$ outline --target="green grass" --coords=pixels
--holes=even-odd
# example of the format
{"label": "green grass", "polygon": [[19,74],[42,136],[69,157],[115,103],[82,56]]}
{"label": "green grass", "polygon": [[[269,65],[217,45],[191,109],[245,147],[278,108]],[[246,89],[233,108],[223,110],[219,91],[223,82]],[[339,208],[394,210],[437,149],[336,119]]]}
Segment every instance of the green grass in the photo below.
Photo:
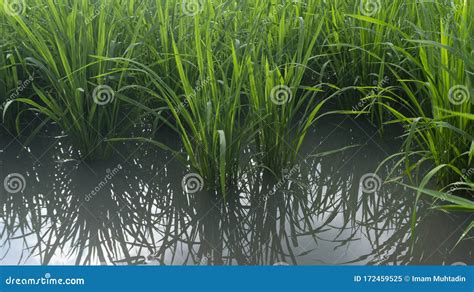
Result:
{"label": "green grass", "polygon": [[[13,35],[6,32],[2,39],[2,43],[0,45],[0,110],[3,110],[8,102],[21,95],[26,94],[31,91],[31,84],[30,75],[24,73],[17,66],[21,59],[19,57],[17,51],[13,45],[12,39]],[[10,129],[14,129],[14,121],[15,115],[18,111],[18,106],[14,109],[12,109],[12,113],[7,115],[2,119],[6,127]],[[4,24],[6,21],[6,16],[1,14],[0,19]],[[2,31],[8,32],[8,27],[2,25],[1,27]]]}
{"label": "green grass", "polygon": [[[174,121],[189,160],[189,166],[203,177],[209,190],[227,194],[227,186],[235,186],[242,170],[241,161],[242,145],[254,142],[256,150],[254,157],[261,167],[276,175],[294,162],[307,130],[315,119],[324,102],[316,102],[315,95],[321,90],[315,85],[303,86],[302,82],[323,22],[315,20],[317,6],[306,7],[307,11],[299,4],[290,4],[276,8],[257,1],[254,8],[250,3],[235,3],[235,7],[224,5],[213,10],[210,4],[204,6],[202,12],[192,18],[170,8],[168,15],[175,15],[179,20],[179,27],[186,27],[190,29],[171,33],[162,33],[155,44],[148,41],[148,46],[164,48],[163,44],[171,43],[171,52],[151,52],[151,59],[158,59],[162,56],[173,56],[172,63],[165,57],[162,64],[137,64],[137,70],[143,70],[154,86],[154,91],[148,85],[145,90],[156,97],[156,103],[165,102]],[[251,25],[253,18],[244,18],[256,12],[265,26],[266,38],[262,38],[260,29]],[[175,81],[169,82],[167,76],[161,76],[159,70],[171,66]],[[283,101],[277,93],[279,86],[288,88]],[[300,12],[302,16],[286,21],[285,17]],[[125,100],[134,104],[132,97],[121,97]],[[225,27],[214,27],[214,23],[223,23]],[[242,31],[241,24],[246,24],[249,29]],[[271,40],[276,33],[280,36],[278,40]],[[241,13],[224,13],[229,9]],[[283,20],[273,23],[280,15]],[[263,87],[258,83],[262,80],[266,80]],[[146,108],[146,112],[153,112],[153,108]]]}
{"label": "green grass", "polygon": [[250,114],[255,120],[257,160],[275,173],[281,173],[282,169],[291,168],[295,160],[307,131],[324,103],[322,99],[320,83],[312,83],[304,84],[303,80],[305,73],[309,71],[309,65],[323,26],[324,12],[319,11],[314,3],[310,3],[306,7],[300,4],[289,4],[269,13],[271,24],[266,23],[264,29],[265,37],[261,37],[261,31],[249,41],[254,43],[248,54],[247,62],[248,74],[247,91],[249,100]]}
{"label": "green grass", "polygon": [[[33,72],[38,77],[33,84],[34,97],[19,96],[11,102],[26,104],[28,108],[17,115],[17,129],[20,133],[21,121],[24,111],[29,110],[41,113],[44,119],[54,122],[70,136],[80,150],[82,158],[91,159],[106,157],[110,152],[110,146],[103,142],[104,138],[115,136],[122,121],[121,115],[126,109],[113,99],[115,94],[127,80],[124,74],[102,77],[111,69],[109,64],[95,60],[95,56],[131,56],[133,51],[129,46],[136,41],[135,32],[140,29],[139,20],[133,26],[126,20],[141,16],[135,16],[134,1],[98,2],[94,5],[91,1],[64,1],[58,4],[53,0],[27,1],[26,11],[18,15],[6,15],[7,22],[12,31],[12,45],[16,46],[17,52],[22,61],[19,65],[27,72]],[[102,100],[100,94],[101,90],[93,91],[99,86],[107,86]],[[109,101],[105,106],[95,102],[94,91],[98,101]],[[133,112],[127,118],[133,120]],[[128,9],[122,9],[125,3]],[[96,16],[94,10],[100,11]]]}
{"label": "green grass", "polygon": [[469,114],[473,112],[472,101],[472,69],[472,61],[469,57],[472,51],[473,29],[468,20],[469,11],[473,10],[473,6],[466,3],[450,13],[452,19],[444,18],[442,19],[421,13],[431,8],[446,9],[445,7],[431,3],[424,3],[425,10],[421,9],[416,21],[417,29],[430,36],[430,39],[409,39],[410,42],[417,46],[415,58],[406,48],[394,46],[393,50],[404,55],[408,62],[404,69],[411,74],[411,78],[402,78],[396,70],[391,69],[393,74],[398,78],[400,90],[385,96],[378,103],[395,117],[394,122],[401,123],[406,126],[407,132],[403,155],[409,173],[422,169],[425,164],[437,166],[444,165],[449,166],[436,172],[438,186],[442,187],[457,181],[461,176],[461,170],[470,168],[473,155],[473,134],[474,126]]}

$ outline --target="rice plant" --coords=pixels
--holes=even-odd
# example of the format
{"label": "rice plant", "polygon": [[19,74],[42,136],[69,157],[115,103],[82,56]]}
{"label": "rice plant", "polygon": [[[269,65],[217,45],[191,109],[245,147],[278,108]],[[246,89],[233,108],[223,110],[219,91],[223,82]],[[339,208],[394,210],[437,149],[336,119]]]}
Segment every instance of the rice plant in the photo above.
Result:
{"label": "rice plant", "polygon": [[[8,46],[8,42],[7,42],[0,45],[0,109],[3,109],[8,102],[21,94],[22,90],[21,89],[22,82],[18,76],[15,57],[11,52]],[[10,117],[3,117],[2,119],[5,124],[11,124],[12,118]]]}
{"label": "rice plant", "polygon": [[[418,18],[418,31],[431,35],[425,39],[410,40],[417,48],[418,57],[414,57],[405,48],[393,46],[394,51],[403,54],[409,62],[413,77],[409,79],[403,79],[398,73],[393,70],[394,75],[398,77],[402,91],[385,98],[380,104],[396,117],[396,121],[406,125],[407,131],[404,153],[404,157],[407,164],[407,170],[418,169],[427,162],[437,166],[445,164],[450,165],[458,171],[441,170],[437,172],[438,183],[442,187],[453,182],[458,178],[461,169],[468,169],[472,161],[473,129],[473,124],[469,117],[472,112],[472,63],[469,59],[472,49],[473,28],[467,19],[468,11],[473,10],[472,5],[465,1],[459,1],[458,6],[451,7],[452,16],[456,21],[445,19],[437,19],[431,20],[432,16],[420,14]],[[419,5],[436,5],[431,2]],[[440,33],[433,33],[438,26]],[[419,11],[430,11],[428,7]],[[416,158],[412,165],[414,155],[422,158]],[[391,106],[388,101],[393,101]]]}
{"label": "rice plant", "polygon": [[282,169],[291,167],[295,160],[308,129],[312,124],[325,101],[321,95],[317,97],[317,93],[321,91],[320,84],[312,84],[304,85],[303,80],[305,74],[309,71],[308,67],[323,24],[323,17],[317,10],[317,6],[310,3],[305,7],[300,3],[283,5],[277,10],[273,6],[266,15],[270,15],[263,29],[266,38],[259,37],[261,32],[251,35],[252,51],[248,50],[248,56],[246,64],[248,71],[248,93],[250,112],[255,121],[257,160],[263,165],[275,173],[281,173]]}
{"label": "rice plant", "polygon": [[[206,189],[212,193],[217,192],[225,198],[232,186],[236,186],[240,167],[240,158],[242,144],[247,142],[250,135],[246,126],[246,120],[243,116],[241,101],[241,93],[246,69],[243,58],[239,56],[235,42],[232,36],[216,34],[214,29],[210,29],[212,18],[196,16],[190,20],[183,17],[181,21],[191,27],[194,36],[190,38],[188,30],[181,30],[170,36],[171,51],[164,54],[173,56],[173,65],[177,75],[177,80],[170,85],[164,81],[169,79],[163,76],[155,68],[136,62],[132,62],[136,67],[130,71],[142,71],[150,82],[147,87],[142,88],[158,102],[164,102],[167,106],[172,122],[166,119],[164,122],[174,128],[179,133],[186,155],[180,159],[204,179]],[[224,60],[214,53],[217,47],[221,48],[221,54],[227,53],[229,57]],[[121,96],[125,101],[134,102],[130,97]],[[145,111],[161,114],[148,107]],[[214,13],[210,9],[205,12],[209,16]],[[125,59],[113,61],[127,62]]]}
{"label": "rice plant", "polygon": [[[115,136],[121,126],[130,124],[129,120],[124,121],[122,115],[126,109],[114,100],[115,94],[126,81],[126,75],[102,77],[110,68],[108,64],[99,61],[93,56],[130,56],[133,50],[127,50],[131,43],[136,42],[135,31],[140,29],[140,21],[132,21],[137,25],[130,25],[127,21],[134,20],[136,11],[134,1],[69,1],[37,0],[28,2],[20,13],[7,13],[6,19],[17,40],[14,44],[22,61],[26,71],[34,71],[39,78],[33,84],[35,98],[17,97],[8,104],[19,102],[28,106],[29,110],[41,113],[43,118],[55,123],[70,136],[80,150],[82,158],[91,159],[106,157],[110,152],[110,146],[103,142],[105,137]],[[133,111],[125,116],[133,121]],[[1,5],[5,10],[8,6],[2,0]],[[21,119],[24,112],[20,112],[16,119]],[[126,2],[128,9],[122,9]],[[7,104],[4,110],[10,109]]]}
{"label": "rice plant", "polygon": [[[25,74],[17,64],[20,62],[17,50],[15,48],[12,43],[13,35],[10,28],[4,24],[2,24],[1,29],[5,32],[2,37],[2,41],[0,44],[0,112],[2,112],[8,102],[22,95],[27,95],[31,90],[31,84],[33,77],[32,75]],[[14,113],[3,116],[1,120],[8,128],[14,128],[14,121],[15,115],[18,111],[18,107],[15,107]],[[0,15],[0,20],[5,24],[7,15]]]}
{"label": "rice plant", "polygon": [[[474,156],[474,126],[472,118],[473,107],[472,96],[473,88],[472,84],[473,70],[472,56],[473,26],[468,19],[473,10],[472,2],[464,1],[455,1],[451,3],[440,3],[434,2],[417,4],[420,8],[413,23],[417,33],[417,38],[406,39],[415,46],[415,54],[404,47],[392,46],[395,53],[402,54],[407,61],[404,70],[410,74],[411,78],[404,78],[394,69],[390,69],[400,84],[400,91],[383,97],[378,104],[391,113],[395,118],[393,122],[400,123],[406,127],[405,144],[402,152],[389,158],[399,158],[399,164],[406,164],[406,173],[410,179],[410,184],[419,186],[413,188],[418,191],[418,199],[423,193],[436,199],[448,202],[442,209],[452,211],[473,211],[474,190],[472,183],[472,160]],[[412,216],[415,223],[416,210]],[[472,230],[472,225],[464,234]],[[366,19],[370,22],[377,22],[372,19]],[[416,179],[412,178],[415,173]]]}
{"label": "rice plant", "polygon": [[[285,88],[287,84],[298,90],[318,35],[305,28],[305,19],[292,16],[290,24],[284,21],[273,24],[270,17],[278,17],[270,13],[264,20],[268,27],[268,41],[281,30],[287,30],[270,48],[259,37],[259,29],[242,32],[241,25],[250,26],[252,19],[243,18],[245,14],[224,12],[242,10],[251,13],[252,3],[224,3],[215,10],[209,1],[200,13],[191,18],[165,5],[170,10],[168,14],[177,15],[179,26],[189,28],[172,32],[167,28],[162,28],[167,32],[161,34],[154,45],[149,43],[150,47],[162,47],[162,52],[152,52],[152,59],[164,61],[160,64],[143,65],[137,61],[138,70],[144,71],[154,87],[154,91],[146,90],[158,100],[165,101],[184,146],[191,168],[203,176],[208,189],[227,194],[227,186],[235,186],[240,173],[242,146],[247,144],[254,135],[258,151],[257,157],[264,157],[261,161],[265,167],[277,172],[294,160],[305,134],[320,107],[313,109],[308,104],[316,104],[305,100],[319,90],[308,87],[301,93],[302,98],[293,102],[286,110],[279,111],[285,107],[279,100],[275,88]],[[172,73],[178,77],[169,83],[169,76],[163,76],[159,70],[170,66],[167,56],[173,56]],[[299,114],[306,107],[305,117],[298,127],[298,133],[295,138],[290,135]],[[279,8],[276,13],[286,14],[290,11],[297,11],[302,7],[295,5]],[[256,86],[256,79],[260,79],[268,74],[266,86],[262,88]],[[307,14],[308,25],[317,28],[322,23],[314,21],[311,14]],[[257,2],[255,7],[260,14],[267,10],[267,6]],[[278,70],[285,71],[287,82],[277,74]],[[296,39],[298,44],[296,51],[289,47]],[[264,58],[274,53],[279,57],[274,60]],[[293,92],[286,92],[288,100],[292,99]],[[269,62],[274,69],[275,74],[269,72]],[[295,38],[291,36],[295,30],[299,32]],[[131,98],[121,96],[125,100],[133,102]],[[158,15],[164,15],[163,11],[158,9]],[[169,42],[172,48],[162,46]],[[149,107],[146,112],[154,112]]]}

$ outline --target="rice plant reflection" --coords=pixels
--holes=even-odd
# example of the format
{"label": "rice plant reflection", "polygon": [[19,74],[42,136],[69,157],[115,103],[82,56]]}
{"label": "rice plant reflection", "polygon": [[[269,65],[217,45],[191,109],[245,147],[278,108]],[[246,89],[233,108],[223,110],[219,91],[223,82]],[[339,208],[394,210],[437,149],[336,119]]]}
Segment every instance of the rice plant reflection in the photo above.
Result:
{"label": "rice plant reflection", "polygon": [[[190,194],[183,191],[180,179],[187,173],[174,159],[172,155],[137,145],[141,149],[125,162],[121,157],[121,168],[104,183],[104,179],[119,163],[111,161],[90,165],[74,160],[52,161],[37,165],[23,155],[3,155],[2,163],[25,174],[28,185],[25,192],[17,194],[3,193],[1,197],[0,230],[2,264],[67,264],[90,265],[105,264],[212,265],[258,265],[379,264],[449,264],[453,262],[473,262],[468,243],[462,243],[453,251],[446,251],[454,247],[456,236],[444,242],[430,240],[454,233],[450,228],[459,224],[443,224],[447,219],[461,221],[466,219],[438,213],[433,214],[424,206],[418,206],[421,214],[415,237],[411,238],[411,214],[413,210],[413,193],[393,185],[382,185],[376,193],[365,193],[360,186],[360,177],[374,169],[370,163],[359,163],[353,159],[353,150],[323,157],[305,156],[298,165],[276,177],[256,167],[250,167],[242,174],[232,200],[224,202],[206,191]],[[51,153],[68,153],[68,148],[59,143],[51,149]],[[433,222],[437,222],[436,229],[437,234],[433,234]],[[411,253],[410,245],[414,242],[414,248]]]}

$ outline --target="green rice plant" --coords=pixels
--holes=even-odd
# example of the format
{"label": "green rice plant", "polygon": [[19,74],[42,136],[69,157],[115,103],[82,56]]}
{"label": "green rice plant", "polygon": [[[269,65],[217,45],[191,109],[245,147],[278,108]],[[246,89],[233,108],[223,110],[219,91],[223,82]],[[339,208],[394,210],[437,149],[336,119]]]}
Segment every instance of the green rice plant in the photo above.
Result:
{"label": "green rice plant", "polygon": [[[434,2],[430,3],[421,3],[415,26],[420,38],[407,40],[416,46],[417,54],[413,54],[403,47],[393,46],[394,51],[405,56],[410,65],[412,78],[404,79],[392,70],[400,83],[401,93],[384,98],[379,104],[396,118],[392,123],[403,123],[406,128],[405,142],[402,152],[387,159],[399,158],[398,163],[407,165],[405,174],[411,179],[411,185],[420,183],[418,187],[410,187],[418,191],[417,201],[422,194],[447,202],[449,204],[438,208],[449,211],[473,211],[474,191],[472,181],[472,163],[474,155],[474,125],[473,121],[472,76],[473,63],[470,57],[472,53],[473,27],[468,19],[473,10],[473,5],[468,1],[459,0],[450,4]],[[416,221],[416,212],[414,212],[412,227],[413,231]],[[463,237],[464,238],[472,228],[472,223]],[[413,174],[418,178],[413,180]]]}
{"label": "green rice plant", "polygon": [[[182,56],[174,41],[173,43],[178,71],[185,92],[187,108],[176,107],[176,97],[170,98],[167,102],[177,122],[179,132],[190,161],[191,166],[204,176],[211,190],[220,190],[223,196],[227,196],[226,186],[235,186],[238,178],[241,148],[245,136],[245,126],[242,120],[240,94],[243,81],[243,65],[237,58],[236,51],[233,43],[230,44],[232,60],[222,64],[216,63],[208,42],[206,47],[201,44],[200,30],[196,29],[196,37],[197,59],[200,76],[206,76],[204,80],[208,81],[208,86],[203,87],[199,92],[195,93],[188,76],[190,76],[182,61]],[[232,72],[230,80],[221,79],[228,72]],[[208,34],[202,38],[209,40]]]}
{"label": "green rice plant", "polygon": [[[16,65],[16,61],[15,56],[11,50],[8,46],[8,43],[0,44],[0,110],[3,110],[8,101],[13,99],[21,94],[21,86],[23,82],[20,79]],[[0,122],[10,126],[12,126],[12,118],[9,114],[9,116],[3,117]]]}
{"label": "green rice plant", "polygon": [[[13,45],[13,41],[15,37],[12,33],[12,28],[7,25],[7,17],[9,16],[1,12],[0,17],[0,29],[2,32],[2,40],[0,43],[0,113],[2,112],[8,101],[12,100],[23,94],[27,94],[30,86],[32,74],[27,72],[22,71],[21,67],[17,66],[19,59],[18,52]],[[20,108],[15,107],[12,114],[8,114],[0,119],[0,124],[3,124],[9,128],[14,129],[14,117]]]}
{"label": "green rice plant", "polygon": [[[469,168],[472,154],[464,155],[472,151],[473,139],[473,122],[465,115],[472,113],[472,74],[467,73],[472,70],[472,61],[468,61],[472,50],[472,25],[468,25],[468,11],[473,9],[472,5],[466,1],[458,1],[459,6],[453,10],[453,17],[458,21],[454,22],[439,20],[439,28],[440,34],[429,39],[415,40],[409,40],[418,46],[418,58],[411,56],[408,51],[403,48],[394,46],[394,50],[405,55],[411,62],[413,67],[417,69],[416,79],[403,79],[394,71],[403,90],[397,97],[391,97],[391,102],[400,104],[398,108],[388,103],[388,98],[382,102],[383,106],[397,118],[394,122],[400,122],[405,124],[407,128],[407,138],[405,144],[405,156],[407,163],[407,171],[418,169],[428,161],[436,166],[445,164],[452,165],[458,169]],[[457,176],[450,171],[444,170],[437,173],[439,185],[444,186],[453,182]],[[423,157],[411,165],[407,155],[415,153]],[[420,29],[430,21],[421,14],[419,22]],[[428,32],[434,31],[433,27]]]}
{"label": "green rice plant", "polygon": [[[179,10],[181,7],[177,1],[169,1],[157,0],[155,1],[145,1],[143,4],[146,8],[143,15],[140,42],[136,43],[134,48],[133,59],[141,63],[145,64],[156,72],[167,72],[160,77],[172,88],[176,88],[176,83],[179,79],[175,64],[172,43],[172,37],[176,30],[189,27],[191,18],[182,17]],[[185,43],[188,39],[183,34],[181,38],[176,41]]]}
{"label": "green rice plant", "polygon": [[[15,44],[26,70],[37,72],[41,79],[34,83],[34,98],[17,98],[11,102],[23,103],[28,106],[27,110],[41,113],[43,117],[55,123],[70,136],[80,150],[81,157],[89,159],[108,157],[111,150],[110,145],[104,142],[104,137],[114,137],[120,129],[131,123],[127,120],[124,124],[122,113],[130,120],[134,120],[134,112],[120,105],[120,101],[114,101],[114,95],[127,81],[127,76],[123,75],[103,77],[110,69],[109,64],[97,60],[94,56],[130,56],[134,50],[127,50],[131,44],[136,42],[137,34],[141,27],[140,21],[142,10],[134,1],[92,1],[88,0],[72,1],[35,0],[28,2],[28,6],[23,12],[6,16],[9,26],[14,29],[16,40]],[[17,116],[17,127],[20,132],[20,122],[25,111],[21,111]],[[4,109],[9,109],[10,102]],[[4,8],[4,0],[0,4]]]}
{"label": "green rice plant", "polygon": [[270,7],[270,12],[264,14],[269,21],[265,22],[264,32],[265,37],[261,38],[261,32],[251,36],[253,45],[246,63],[248,74],[249,115],[253,118],[256,135],[255,140],[258,162],[275,174],[279,174],[284,168],[290,168],[297,156],[308,129],[314,122],[318,113],[328,99],[317,99],[317,93],[323,91],[318,84],[312,84],[304,85],[303,79],[306,73],[311,70],[309,66],[323,24],[324,12],[320,12],[314,2],[309,2],[304,4],[300,3]]}
{"label": "green rice plant", "polygon": [[[282,106],[271,102],[271,91],[279,85],[287,84],[297,90],[300,86],[318,36],[322,21],[315,18],[316,6],[312,5],[305,14],[301,4],[277,5],[278,1],[272,1],[271,5],[263,1],[245,1],[241,2],[225,1],[214,3],[204,1],[203,12],[187,18],[167,5],[158,10],[157,20],[167,15],[175,15],[169,21],[177,28],[174,32],[165,26],[154,44],[149,42],[148,46],[162,49],[152,53],[153,59],[159,62],[137,67],[148,75],[156,90],[152,95],[156,95],[157,100],[165,100],[173,120],[173,125],[180,135],[191,167],[203,176],[209,189],[226,194],[226,186],[235,186],[239,175],[239,167],[242,142],[257,133],[257,147],[263,158],[260,162],[276,173],[294,160],[305,134],[324,102],[317,104],[309,99],[320,89],[309,86],[302,90],[301,98],[293,100],[291,106]],[[262,39],[260,27],[253,25],[257,19],[266,25],[266,39]],[[158,69],[172,68],[167,76],[160,76]],[[295,126],[299,113],[306,117],[299,125]],[[256,86],[256,80],[267,80],[264,87]],[[176,74],[178,82],[169,80],[169,74]],[[291,137],[293,127],[298,127],[297,136]],[[173,55],[173,64],[169,65],[168,55]],[[269,73],[269,63],[275,68],[274,73]],[[280,15],[288,15],[289,23],[284,16],[280,21]],[[279,70],[285,73],[285,78],[278,74]],[[128,97],[120,98],[132,102]],[[173,47],[170,53],[168,44]],[[275,128],[280,133],[274,134]]]}
{"label": "green rice plant", "polygon": [[[324,81],[336,84],[340,87],[358,86],[352,90],[348,91],[339,97],[339,104],[347,109],[358,103],[360,98],[366,96],[373,90],[368,88],[380,83],[387,78],[393,79],[390,70],[386,67],[390,64],[394,68],[403,66],[404,59],[398,54],[393,53],[391,46],[396,45],[409,48],[411,46],[405,41],[407,31],[413,31],[409,20],[414,18],[416,11],[416,1],[411,2],[402,0],[382,0],[372,1],[368,0],[348,1],[334,0],[320,3],[320,9],[328,11],[322,31],[322,48],[319,54],[324,57],[327,73],[324,77]],[[380,126],[383,122],[381,108],[379,106],[376,118]],[[390,23],[391,26],[401,28],[397,30],[381,23]],[[370,18],[374,21],[365,21]],[[362,90],[365,86],[367,90]]]}
{"label": "green rice plant", "polygon": [[[257,133],[255,140],[257,151],[257,160],[264,166],[275,173],[279,173],[283,169],[288,167],[295,161],[308,129],[316,119],[316,116],[323,106],[327,99],[315,102],[316,93],[321,90],[316,87],[307,87],[297,96],[293,96],[293,92],[297,93],[298,83],[290,74],[283,76],[279,68],[270,69],[269,63],[266,59],[264,64],[258,66],[249,61],[248,65],[250,84],[250,114],[255,121],[254,126]],[[257,80],[265,81],[263,85],[258,86]]]}
{"label": "green rice plant", "polygon": [[[448,201],[457,205],[448,205],[445,209],[461,210],[473,212],[474,210],[474,203],[468,201],[474,199],[474,168],[458,168],[454,162],[449,164],[442,164],[435,167],[424,176],[420,186],[416,189],[419,191],[418,195],[424,193],[436,198]],[[433,177],[444,171],[444,169],[450,169],[458,177],[455,181],[441,189],[441,192],[430,191],[426,189]],[[459,129],[445,123],[439,126],[444,127],[448,131],[452,131],[456,135],[463,135],[472,142],[470,149],[460,154],[456,159],[463,159],[467,160],[467,167],[472,166],[472,162],[474,158],[474,137],[472,134],[464,132]],[[474,114],[461,113],[452,111],[445,112],[453,116],[462,117],[471,121],[474,121]],[[458,199],[462,201],[453,201],[451,193],[468,199]]]}
{"label": "green rice plant", "polygon": [[[417,191],[417,195],[416,202],[420,199],[421,195],[427,195],[441,202],[441,205],[436,207],[438,209],[450,212],[465,212],[474,213],[474,179],[473,181],[474,168],[466,169],[459,169],[456,165],[458,161],[464,158],[468,160],[470,166],[474,155],[474,137],[466,133],[464,133],[473,143],[473,147],[468,151],[459,155],[456,160],[449,164],[442,164],[435,167],[424,176],[418,188],[416,187],[406,186]],[[439,176],[444,177],[447,170],[458,175],[458,179],[454,182],[442,188],[440,191],[429,189],[428,185],[431,183],[432,178]],[[465,238],[474,227],[474,221],[472,221],[468,228],[464,231],[458,243]],[[447,127],[446,130],[455,132],[454,135],[459,135],[463,132],[453,127]],[[416,215],[416,208],[413,214],[412,232],[415,232]],[[470,119],[474,120],[474,115],[470,114]],[[454,115],[458,115],[458,113],[453,113]]]}
{"label": "green rice plant", "polygon": [[[239,178],[242,148],[249,140],[250,134],[242,111],[241,95],[245,74],[245,58],[239,55],[234,38],[218,28],[212,28],[213,17],[221,17],[208,6],[202,13],[189,18],[182,18],[180,27],[185,26],[188,30],[180,29],[171,36],[170,43],[172,47],[173,62],[178,78],[177,82],[168,84],[159,72],[147,65],[132,61],[133,67],[127,71],[144,73],[145,79],[149,80],[146,87],[130,85],[129,89],[143,90],[160,102],[165,102],[172,119],[163,122],[175,129],[180,136],[186,156],[178,158],[203,178],[206,190],[212,194],[218,193],[225,199],[237,184]],[[121,94],[119,98],[130,103],[136,103],[133,99]],[[138,105],[147,112],[160,114],[143,104]],[[169,147],[158,142],[149,141],[161,147],[170,150]],[[216,46],[222,49],[221,54],[214,54]],[[115,59],[114,62],[127,62],[127,59]],[[192,31],[192,36],[189,40],[188,32]],[[220,58],[226,53],[228,58]],[[113,139],[113,141],[123,141],[123,139]]]}

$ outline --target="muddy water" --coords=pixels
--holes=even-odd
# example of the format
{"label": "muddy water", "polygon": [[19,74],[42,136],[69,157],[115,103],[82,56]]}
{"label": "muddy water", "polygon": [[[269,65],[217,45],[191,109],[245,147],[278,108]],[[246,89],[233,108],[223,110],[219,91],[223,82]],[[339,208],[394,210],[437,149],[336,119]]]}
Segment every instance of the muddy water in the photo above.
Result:
{"label": "muddy water", "polygon": [[[167,265],[331,265],[356,264],[387,265],[430,264],[474,264],[472,240],[453,247],[472,216],[446,214],[432,210],[427,200],[417,205],[418,215],[414,237],[411,228],[411,215],[415,207],[413,193],[395,184],[383,183],[389,172],[398,171],[389,165],[370,177],[381,161],[398,150],[399,140],[380,137],[370,124],[348,118],[326,120],[310,132],[296,167],[284,171],[279,179],[270,179],[254,167],[246,167],[237,189],[233,191],[237,199],[224,203],[204,191],[193,193],[183,191],[182,178],[189,173],[171,154],[143,144],[117,145],[116,152],[110,161],[91,163],[80,161],[65,137],[58,137],[46,133],[27,146],[3,133],[0,142],[0,264],[82,264],[89,265],[134,264]],[[177,141],[173,134],[160,132],[159,139],[163,142]],[[324,157],[319,154],[351,145],[355,147]]]}

